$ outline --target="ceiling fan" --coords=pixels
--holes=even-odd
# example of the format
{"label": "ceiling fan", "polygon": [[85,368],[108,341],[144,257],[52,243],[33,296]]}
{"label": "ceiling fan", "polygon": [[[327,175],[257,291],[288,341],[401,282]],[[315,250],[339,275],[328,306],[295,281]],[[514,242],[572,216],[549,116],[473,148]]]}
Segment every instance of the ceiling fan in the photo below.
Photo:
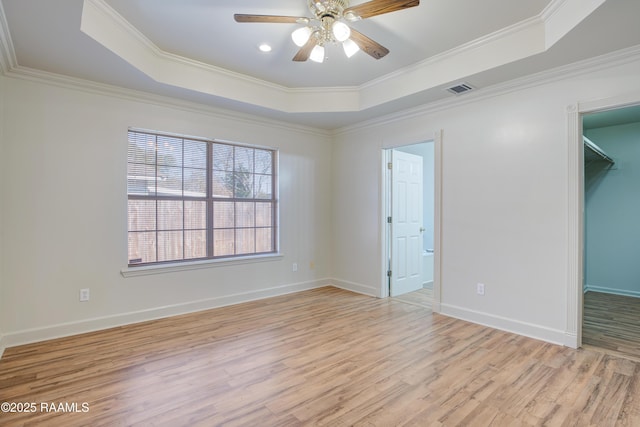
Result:
{"label": "ceiling fan", "polygon": [[304,25],[292,32],[292,40],[300,49],[292,59],[299,62],[309,59],[316,62],[324,62],[324,46],[329,43],[341,43],[347,57],[353,56],[359,49],[376,59],[380,59],[390,53],[388,49],[365,35],[350,27],[347,23],[413,7],[420,5],[418,0],[373,0],[350,7],[349,0],[308,0],[308,6],[313,17],[305,17],[270,15],[240,14],[234,14],[235,21],[241,23],[290,23]]}

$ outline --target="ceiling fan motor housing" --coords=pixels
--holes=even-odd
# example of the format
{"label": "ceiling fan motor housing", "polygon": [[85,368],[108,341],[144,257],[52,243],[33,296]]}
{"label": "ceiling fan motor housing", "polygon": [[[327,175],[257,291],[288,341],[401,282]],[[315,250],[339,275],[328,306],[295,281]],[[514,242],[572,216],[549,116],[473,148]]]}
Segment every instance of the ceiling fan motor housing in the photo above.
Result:
{"label": "ceiling fan motor housing", "polygon": [[321,19],[325,16],[330,16],[335,19],[339,19],[342,17],[344,9],[348,8],[349,2],[348,0],[309,0],[308,4],[310,11],[314,14],[317,19]]}
{"label": "ceiling fan motor housing", "polygon": [[[343,18],[343,12],[349,5],[349,0],[309,0],[308,5],[310,10],[317,20],[320,21],[320,26],[315,28],[313,32],[317,40],[318,44],[323,45],[331,42],[335,43],[337,38],[333,29],[333,25]],[[339,41],[345,41],[342,37]],[[344,24],[339,24],[344,27]],[[348,33],[345,37],[348,38]]]}

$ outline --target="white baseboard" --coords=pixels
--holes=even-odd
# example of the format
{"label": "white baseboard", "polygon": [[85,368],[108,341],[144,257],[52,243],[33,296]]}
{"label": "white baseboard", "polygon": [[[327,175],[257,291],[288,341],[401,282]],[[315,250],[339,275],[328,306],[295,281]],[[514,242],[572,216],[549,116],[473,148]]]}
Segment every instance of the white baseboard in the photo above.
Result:
{"label": "white baseboard", "polygon": [[377,288],[373,286],[356,283],[342,280],[334,278],[331,279],[331,284],[335,287],[361,294],[377,297],[379,297]]}
{"label": "white baseboard", "polygon": [[313,281],[291,284],[253,291],[179,304],[91,319],[8,333],[0,338],[0,351],[4,352],[5,348],[100,330],[167,317],[210,309],[256,300],[298,292],[332,285],[330,279],[320,279]]}
{"label": "white baseboard", "polygon": [[565,338],[564,345],[571,348],[576,349],[580,347],[578,339],[577,334],[573,333],[565,333]]}
{"label": "white baseboard", "polygon": [[[9,333],[0,337],[0,358],[6,348],[36,342],[105,329],[167,317],[215,308],[328,286],[332,286],[361,294],[378,297],[376,287],[332,278],[292,284],[225,296],[128,313],[61,324]],[[446,304],[440,304],[435,312],[475,323],[553,343],[577,348],[577,338],[568,335],[564,332],[532,324]]]}
{"label": "white baseboard", "polygon": [[440,314],[501,330],[560,345],[566,345],[571,342],[565,331],[557,330],[538,325],[481,312],[447,304],[441,304],[440,309]]}
{"label": "white baseboard", "polygon": [[586,284],[584,288],[585,293],[589,291],[625,296],[640,298],[640,291],[624,290],[597,286]]}

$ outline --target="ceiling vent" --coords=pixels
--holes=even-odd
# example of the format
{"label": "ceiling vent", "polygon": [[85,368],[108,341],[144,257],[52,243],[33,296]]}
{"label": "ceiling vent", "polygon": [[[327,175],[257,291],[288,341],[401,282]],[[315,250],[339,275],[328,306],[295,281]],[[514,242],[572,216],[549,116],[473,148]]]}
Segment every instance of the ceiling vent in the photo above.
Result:
{"label": "ceiling vent", "polygon": [[474,89],[472,86],[467,83],[464,83],[464,82],[448,88],[446,90],[456,95],[457,95],[468,92]]}

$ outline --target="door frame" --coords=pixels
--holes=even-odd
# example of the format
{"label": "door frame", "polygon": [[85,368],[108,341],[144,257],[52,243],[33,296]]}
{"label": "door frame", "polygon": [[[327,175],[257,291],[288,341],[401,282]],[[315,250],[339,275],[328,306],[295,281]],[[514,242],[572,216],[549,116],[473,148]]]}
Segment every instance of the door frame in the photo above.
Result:
{"label": "door frame", "polygon": [[383,298],[389,297],[389,280],[387,273],[389,266],[388,262],[390,253],[390,224],[386,223],[390,212],[391,178],[387,165],[390,161],[390,150],[405,146],[428,142],[434,142],[434,256],[434,270],[432,311],[439,314],[441,305],[442,251],[442,156],[443,152],[442,141],[443,131],[439,130],[430,134],[425,134],[411,137],[400,140],[396,139],[382,142],[380,160],[380,185],[381,193],[380,197],[379,218],[381,242],[380,249],[380,277],[378,295]]}
{"label": "door frame", "polygon": [[583,301],[584,293],[584,182],[584,153],[582,136],[583,130],[582,116],[586,114],[622,108],[640,104],[640,92],[591,101],[579,102],[567,106],[568,146],[568,219],[567,236],[568,246],[567,269],[567,293],[565,345],[572,348],[578,348],[582,346]]}

